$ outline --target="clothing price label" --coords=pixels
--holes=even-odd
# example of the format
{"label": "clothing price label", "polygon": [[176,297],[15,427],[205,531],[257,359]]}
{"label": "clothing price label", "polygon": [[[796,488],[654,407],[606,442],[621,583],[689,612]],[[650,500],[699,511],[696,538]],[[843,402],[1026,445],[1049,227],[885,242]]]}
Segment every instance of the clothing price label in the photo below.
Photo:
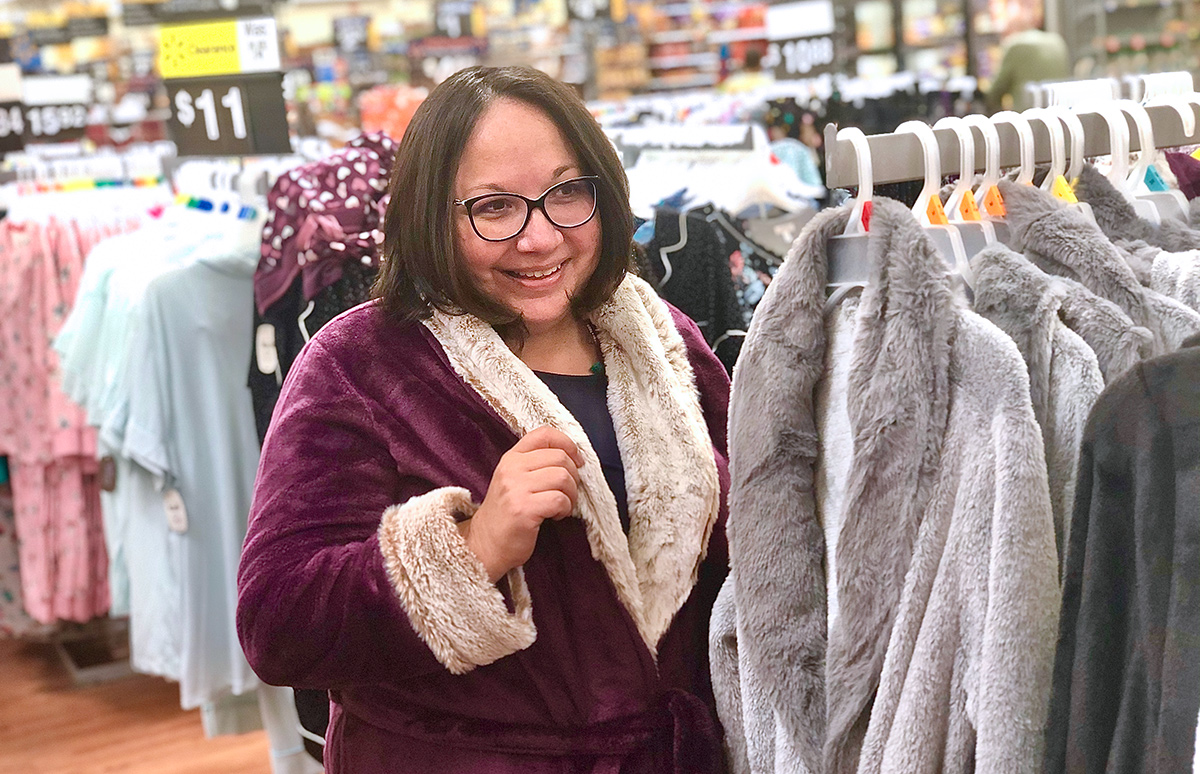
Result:
{"label": "clothing price label", "polygon": [[188,532],[188,517],[186,507],[180,493],[174,489],[167,489],[163,497],[168,527],[171,531],[182,534]]}
{"label": "clothing price label", "polygon": [[765,69],[772,69],[778,80],[795,80],[829,72],[835,61],[836,52],[833,34],[836,28],[833,0],[800,0],[796,2],[779,3],[768,6],[766,24],[770,34],[770,42],[762,64]]}
{"label": "clothing price label", "polygon": [[288,131],[281,73],[257,74],[166,81],[172,112],[168,126],[180,156],[228,156],[289,154],[292,150]]}

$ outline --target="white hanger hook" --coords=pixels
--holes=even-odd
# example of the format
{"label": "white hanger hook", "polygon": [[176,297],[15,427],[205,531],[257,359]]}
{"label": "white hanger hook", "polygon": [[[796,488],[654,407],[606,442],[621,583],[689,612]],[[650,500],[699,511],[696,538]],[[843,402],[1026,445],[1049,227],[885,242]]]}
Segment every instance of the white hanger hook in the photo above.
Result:
{"label": "white hanger hook", "polygon": [[1042,190],[1049,192],[1057,178],[1064,175],[1067,166],[1066,159],[1065,133],[1056,113],[1050,109],[1036,108],[1024,111],[1023,115],[1027,120],[1040,122],[1044,125],[1049,135],[1051,158],[1050,169],[1041,186]]}
{"label": "white hanger hook", "polygon": [[1017,133],[1020,152],[1020,171],[1016,180],[1017,184],[1032,184],[1035,166],[1034,139],[1032,128],[1029,122],[1019,114],[1013,111],[1002,111],[992,116],[992,123],[999,125],[1010,125]]}
{"label": "white hanger hook", "polygon": [[1113,102],[1101,102],[1090,105],[1087,109],[1102,116],[1108,125],[1112,168],[1107,176],[1111,183],[1128,198],[1132,196],[1127,183],[1130,147],[1129,128],[1125,118],[1125,113]]}
{"label": "white hanger hook", "polygon": [[873,200],[873,171],[870,147],[865,134],[857,127],[840,128],[836,136],[837,141],[847,140],[855,151],[859,190],[845,231],[846,235],[866,233],[867,229],[863,222],[865,206]]}
{"label": "white hanger hook", "polygon": [[946,116],[934,124],[934,129],[948,129],[954,132],[958,140],[959,150],[959,179],[946,206],[946,210],[952,220],[961,220],[960,204],[964,196],[973,196],[971,186],[975,171],[975,144],[970,125],[964,119],[954,116]]}
{"label": "white hanger hook", "polygon": [[1196,129],[1196,114],[1194,108],[1200,107],[1200,95],[1196,94],[1191,72],[1179,72],[1161,73],[1137,76],[1143,88],[1142,104],[1147,106],[1154,105],[1165,105],[1171,107],[1179,114],[1185,134],[1189,137],[1194,136]]}
{"label": "white hanger hook", "polygon": [[985,169],[982,181],[976,192],[977,205],[983,207],[985,198],[989,190],[999,182],[1000,176],[1000,141],[998,132],[994,124],[987,118],[977,113],[964,117],[963,121],[968,125],[978,130],[983,140],[985,151]]}
{"label": "white hanger hook", "polygon": [[1064,124],[1071,138],[1069,157],[1069,163],[1065,174],[1069,182],[1074,183],[1081,173],[1086,160],[1086,152],[1085,148],[1086,134],[1082,122],[1076,113],[1066,107],[1056,106],[1046,109]]}
{"label": "white hanger hook", "polygon": [[912,210],[922,224],[927,226],[931,224],[928,212],[929,203],[933,196],[937,196],[941,185],[940,151],[933,129],[922,121],[915,120],[902,123],[896,130],[897,134],[914,134],[921,145],[924,164],[924,186]]}
{"label": "white hanger hook", "polygon": [[1120,100],[1116,104],[1123,113],[1130,115],[1133,119],[1138,132],[1140,150],[1138,159],[1127,179],[1128,186],[1133,189],[1144,182],[1147,170],[1155,158],[1157,149],[1154,138],[1152,120],[1144,106],[1132,100]]}

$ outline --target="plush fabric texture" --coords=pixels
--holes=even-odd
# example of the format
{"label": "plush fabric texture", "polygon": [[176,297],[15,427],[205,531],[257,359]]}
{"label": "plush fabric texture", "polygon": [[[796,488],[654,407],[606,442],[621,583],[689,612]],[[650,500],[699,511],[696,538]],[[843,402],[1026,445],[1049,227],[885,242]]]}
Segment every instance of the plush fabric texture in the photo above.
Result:
{"label": "plush fabric texture", "polygon": [[1112,240],[1140,283],[1149,287],[1153,263],[1158,254],[1162,252],[1162,248],[1157,247],[1140,240],[1129,240],[1118,239]]}
{"label": "plush fabric texture", "polygon": [[[239,576],[238,631],[249,662],[267,682],[329,690],[332,706],[324,763],[330,774],[512,772],[547,774],[583,768],[629,772],[719,772],[724,766],[707,659],[708,617],[727,571],[723,499],[729,480],[724,456],[728,387],[726,374],[692,322],[630,278],[596,315],[610,386],[610,407],[627,471],[632,530],[627,544],[597,461],[577,426],[533,372],[522,373],[477,326],[462,318],[428,320],[429,325],[392,323],[371,303],[349,311],[320,330],[293,365],[266,441]],[[492,588],[453,526],[482,500],[497,462],[530,423],[554,422],[584,447],[586,459],[579,517],[543,523],[534,554],[520,570]]]}
{"label": "plush fabric texture", "polygon": [[1115,304],[1098,296],[1076,281],[1063,277],[1054,277],[1055,288],[1061,293],[1060,316],[1070,329],[1080,335],[1095,354],[1106,384],[1113,382],[1140,361],[1153,355],[1154,337],[1149,329],[1137,325]]}
{"label": "plush fabric texture", "polygon": [[1161,225],[1156,225],[1139,217],[1132,206],[1094,166],[1086,164],[1074,188],[1079,200],[1090,203],[1098,225],[1107,236],[1114,239],[1139,240],[1172,251],[1178,251],[1200,248],[1200,232],[1193,229],[1186,223],[1167,218]]}
{"label": "plush fabric texture", "polygon": [[[717,707],[721,711],[720,720],[725,731],[725,751],[732,774],[748,774],[752,771],[748,751],[749,744],[741,710],[743,702],[739,671],[737,616],[733,575],[729,574],[715,602],[710,620],[709,651],[713,689]],[[754,770],[774,770],[773,764],[762,766]],[[767,745],[761,740],[757,746],[761,749]],[[725,712],[730,707],[736,711]]]}
{"label": "plush fabric texture", "polygon": [[948,269],[906,207],[877,198],[871,228],[869,283],[859,300],[846,406],[855,441],[836,550],[838,613],[830,628],[827,615],[825,538],[814,493],[819,443],[814,395],[826,367],[825,294],[828,238],[844,229],[848,207],[821,213],[806,227],[756,313],[735,376],[730,415],[731,505],[730,539],[742,670],[756,673],[750,683],[743,679],[742,715],[759,705],[744,695],[747,684],[761,685],[767,709],[778,723],[775,770],[820,772],[1035,771],[1041,763],[1042,734],[1058,607],[1055,538],[1042,440],[1030,401],[1028,375],[1014,344],[995,326],[954,302]]}
{"label": "plush fabric texture", "polygon": [[1200,194],[1200,159],[1197,159],[1190,154],[1172,151],[1166,151],[1165,156],[1168,164],[1175,177],[1179,188],[1189,200],[1195,200]]}
{"label": "plush fabric texture", "polygon": [[1052,706],[1047,731],[1046,773],[1130,772],[1192,772],[1197,714],[1200,708],[1200,468],[1200,346],[1198,338],[1188,348],[1139,364],[1105,392],[1090,417],[1082,448],[1080,481],[1066,560],[1059,645],[1055,665]]}
{"label": "plush fabric texture", "polygon": [[1147,301],[1155,317],[1158,321],[1162,337],[1164,352],[1172,352],[1180,348],[1184,341],[1200,332],[1200,313],[1181,302],[1148,288],[1146,292]]}
{"label": "plush fabric texture", "polygon": [[1161,251],[1155,258],[1151,268],[1151,276],[1149,286],[1152,290],[1174,299],[1194,310],[1200,311],[1200,251],[1190,251],[1179,253]]}
{"label": "plush fabric texture", "polygon": [[1088,414],[1104,387],[1103,377],[1095,354],[1079,335],[1070,330],[1058,316],[1063,297],[1052,278],[1036,268],[1025,258],[1002,245],[987,248],[972,260],[975,311],[995,324],[1013,339],[1028,368],[1033,409],[1042,431],[1051,497],[1060,551],[1064,543],[1064,532],[1074,500],[1079,449]]}
{"label": "plush fabric texture", "polygon": [[1117,304],[1135,324],[1150,330],[1155,337],[1154,355],[1168,351],[1161,322],[1155,315],[1148,294],[1121,253],[1099,228],[1078,211],[1071,209],[1045,192],[1032,187],[1001,180],[1000,188],[1005,201],[1016,247],[1043,271],[1077,280],[1094,293]]}

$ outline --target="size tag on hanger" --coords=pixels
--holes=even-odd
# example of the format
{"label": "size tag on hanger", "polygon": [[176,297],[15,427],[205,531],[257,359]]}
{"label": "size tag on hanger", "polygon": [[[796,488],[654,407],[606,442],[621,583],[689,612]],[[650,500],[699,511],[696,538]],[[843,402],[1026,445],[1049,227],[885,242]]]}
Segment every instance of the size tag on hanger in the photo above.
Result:
{"label": "size tag on hanger", "polygon": [[961,198],[959,206],[959,215],[966,221],[978,221],[982,220],[982,216],[975,201],[974,197],[968,190],[966,195]]}
{"label": "size tag on hanger", "polygon": [[1147,168],[1144,178],[1145,183],[1151,192],[1166,192],[1170,190],[1167,184],[1157,169],[1152,165]]}
{"label": "size tag on hanger", "polygon": [[949,221],[941,201],[939,197],[935,195],[930,198],[927,208],[927,214],[931,225],[948,225]]}
{"label": "size tag on hanger", "polygon": [[984,204],[985,211],[989,216],[996,217],[1005,217],[1007,213],[1004,201],[998,187],[992,186],[985,195]]}
{"label": "size tag on hanger", "polygon": [[1060,175],[1053,181],[1051,192],[1053,196],[1065,202],[1072,204],[1078,203],[1078,200],[1071,186],[1064,176]]}
{"label": "size tag on hanger", "polygon": [[1198,150],[1192,152],[1192,157],[1197,159],[1200,160],[1200,148],[1196,149]]}
{"label": "size tag on hanger", "polygon": [[172,531],[181,534],[188,532],[188,517],[185,504],[179,492],[174,488],[166,490],[163,496],[168,528]]}

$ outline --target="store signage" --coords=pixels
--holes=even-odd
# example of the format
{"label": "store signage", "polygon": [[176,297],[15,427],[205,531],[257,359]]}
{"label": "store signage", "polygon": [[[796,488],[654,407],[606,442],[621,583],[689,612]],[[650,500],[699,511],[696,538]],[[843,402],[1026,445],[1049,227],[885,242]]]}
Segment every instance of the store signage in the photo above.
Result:
{"label": "store signage", "polygon": [[353,16],[334,17],[333,28],[335,47],[340,54],[347,55],[366,53],[369,49],[370,17],[361,15]]}
{"label": "store signage", "polygon": [[28,28],[28,36],[32,45],[40,47],[61,45],[70,43],[71,39],[67,25],[60,26],[34,27]]}
{"label": "store signage", "polygon": [[769,42],[767,54],[763,61],[763,67],[773,69],[775,77],[780,80],[794,80],[812,77],[830,71],[835,62],[835,47],[833,34],[836,26],[832,0],[801,0],[770,5],[767,9],[766,20]]}
{"label": "store signage", "polygon": [[180,156],[211,156],[279,154],[291,152],[284,98],[277,28],[274,18],[253,18],[165,26],[161,31],[158,66],[168,91],[171,115],[167,124]]}
{"label": "store signage", "polygon": [[20,66],[15,63],[0,64],[0,154],[20,151],[24,146],[24,125],[22,81]]}
{"label": "store signage", "polygon": [[0,64],[13,62],[12,47],[12,38],[0,38]]}
{"label": "store signage", "polygon": [[277,0],[122,0],[122,18],[125,26],[143,26],[240,17],[259,17],[272,15]]}
{"label": "store signage", "polygon": [[413,41],[409,44],[408,51],[410,70],[410,81],[412,85],[430,87],[438,84],[459,70],[480,64],[487,50],[487,38],[463,37],[452,38],[444,37],[431,37]]}
{"label": "store signage", "polygon": [[180,156],[233,156],[286,154],[292,151],[286,118],[286,105],[283,97],[282,74],[277,72],[171,80],[166,82],[169,100],[172,108],[168,129]]}
{"label": "store signage", "polygon": [[92,80],[86,75],[48,76],[20,76],[18,65],[0,65],[0,151],[6,153],[19,150],[27,144],[77,141],[85,136],[92,97]]}

